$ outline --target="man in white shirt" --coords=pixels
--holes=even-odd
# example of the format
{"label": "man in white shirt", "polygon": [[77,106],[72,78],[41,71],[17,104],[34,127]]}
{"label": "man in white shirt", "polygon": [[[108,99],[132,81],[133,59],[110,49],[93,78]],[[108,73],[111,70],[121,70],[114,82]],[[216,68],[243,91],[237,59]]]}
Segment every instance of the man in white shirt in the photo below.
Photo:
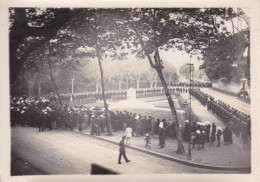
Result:
{"label": "man in white shirt", "polygon": [[130,140],[132,136],[132,130],[129,125],[128,125],[125,131],[126,141],[126,145],[129,145],[130,147]]}

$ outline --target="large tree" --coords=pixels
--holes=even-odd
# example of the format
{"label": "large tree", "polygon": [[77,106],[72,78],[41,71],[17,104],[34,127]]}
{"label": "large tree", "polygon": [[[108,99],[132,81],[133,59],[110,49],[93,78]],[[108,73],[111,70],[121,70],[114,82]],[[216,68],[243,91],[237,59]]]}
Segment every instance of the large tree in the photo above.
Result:
{"label": "large tree", "polygon": [[[232,66],[234,62],[238,62],[242,61],[244,52],[245,52],[247,48],[248,53],[250,52],[249,45],[249,30],[246,30],[242,31],[227,37],[223,35],[217,43],[213,43],[204,50],[203,55],[204,59],[204,63],[200,66],[200,69],[203,69],[210,80],[214,81],[223,78],[227,79],[229,81],[232,79],[234,71],[237,69]],[[248,55],[248,61],[247,59],[248,65],[250,61],[249,57],[250,58],[249,54]]]}
{"label": "large tree", "polygon": [[112,135],[111,123],[111,119],[110,114],[108,109],[108,105],[106,100],[104,79],[103,59],[109,56],[113,59],[123,59],[127,53],[125,53],[124,48],[122,41],[117,34],[121,32],[120,26],[116,26],[116,20],[118,15],[115,13],[116,9],[97,9],[93,8],[91,9],[75,9],[74,12],[78,15],[77,18],[72,21],[69,29],[72,31],[76,38],[78,46],[81,46],[83,56],[90,57],[96,59],[99,65],[102,96],[104,104],[106,120],[108,124],[108,134]]}
{"label": "large tree", "polygon": [[190,73],[191,75],[194,70],[194,64],[193,66],[192,64],[190,69],[190,65],[184,64],[180,67],[179,72],[180,74],[187,79],[191,78],[190,77]]}
{"label": "large tree", "polygon": [[[178,120],[175,107],[167,86],[163,73],[164,66],[163,61],[160,56],[160,50],[165,50],[176,49],[183,50],[189,53],[192,51],[200,50],[202,47],[206,47],[211,41],[218,41],[219,33],[216,29],[218,29],[220,23],[214,20],[218,18],[223,19],[229,15],[227,9],[184,9],[180,8],[172,9],[149,8],[145,9],[138,9],[122,10],[124,15],[122,19],[125,23],[133,36],[130,39],[135,48],[136,52],[139,57],[147,57],[151,67],[156,70],[163,86],[174,120],[176,123],[177,140],[178,144],[177,153],[183,154],[184,150],[181,138],[180,124]],[[226,35],[228,31],[222,31],[221,34]]]}
{"label": "large tree", "polygon": [[[11,94],[20,94],[24,92],[16,89],[14,85],[17,84],[17,78],[21,71],[23,71],[25,61],[28,57],[35,49],[41,45],[46,43],[56,35],[58,30],[66,24],[70,18],[70,9],[53,9],[49,8],[45,9],[39,8],[10,8],[9,12],[10,12],[9,20],[10,24],[9,42],[10,58],[10,76]],[[24,48],[26,41],[30,44]],[[18,59],[17,54],[21,54]]]}

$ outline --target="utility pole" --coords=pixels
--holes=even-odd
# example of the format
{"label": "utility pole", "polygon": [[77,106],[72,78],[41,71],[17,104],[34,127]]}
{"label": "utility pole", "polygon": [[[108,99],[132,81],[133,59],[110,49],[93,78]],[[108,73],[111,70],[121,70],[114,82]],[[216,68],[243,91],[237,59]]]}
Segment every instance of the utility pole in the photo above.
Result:
{"label": "utility pole", "polygon": [[[192,124],[191,119],[191,68],[193,65],[191,62],[191,54],[190,57],[190,63],[188,63],[186,64],[190,66],[190,70],[189,81],[190,82],[189,85],[189,96],[190,104],[189,119],[189,125],[190,125]],[[188,160],[191,160],[191,137],[189,133],[189,141],[188,156]]]}
{"label": "utility pole", "polygon": [[190,125],[191,123],[191,71],[192,73],[191,68],[193,65],[191,62],[191,54],[190,57],[190,63],[188,63],[186,64],[190,66],[189,82],[189,95],[190,105],[189,120]]}
{"label": "utility pole", "polygon": [[74,74],[72,74],[72,89],[71,93],[74,94]]}

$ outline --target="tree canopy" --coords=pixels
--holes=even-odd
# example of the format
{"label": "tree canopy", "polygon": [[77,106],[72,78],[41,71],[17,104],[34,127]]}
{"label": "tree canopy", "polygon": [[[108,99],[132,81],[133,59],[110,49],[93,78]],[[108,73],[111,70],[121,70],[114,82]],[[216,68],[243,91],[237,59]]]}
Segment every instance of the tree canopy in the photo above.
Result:
{"label": "tree canopy", "polygon": [[200,69],[203,69],[210,80],[217,80],[222,78],[226,78],[229,82],[231,80],[234,75],[233,72],[237,69],[232,66],[234,62],[237,62],[242,60],[243,58],[243,54],[245,51],[249,46],[249,30],[245,30],[230,36],[226,37],[221,37],[221,38],[218,42],[218,43],[211,44],[211,45],[204,49],[203,55],[204,59],[204,63],[200,66]]}

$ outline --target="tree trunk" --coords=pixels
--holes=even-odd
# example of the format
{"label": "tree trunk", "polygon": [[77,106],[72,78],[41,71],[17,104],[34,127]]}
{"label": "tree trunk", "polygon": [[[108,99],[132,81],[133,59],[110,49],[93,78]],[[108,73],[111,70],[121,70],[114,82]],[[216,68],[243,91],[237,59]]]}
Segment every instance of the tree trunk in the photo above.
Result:
{"label": "tree trunk", "polygon": [[169,74],[169,85],[168,85],[170,88],[171,84],[171,76]]}
{"label": "tree trunk", "polygon": [[38,96],[41,96],[41,81],[39,81],[38,84]]}
{"label": "tree trunk", "polygon": [[51,61],[48,59],[48,62],[50,74],[51,81],[55,92],[58,98],[58,99],[60,106],[61,107],[62,107],[62,103],[58,89],[58,88],[55,82],[53,74]]}
{"label": "tree trunk", "polygon": [[153,88],[153,82],[154,84],[153,80],[151,83],[150,81],[150,88]]}
{"label": "tree trunk", "polygon": [[111,119],[110,114],[108,108],[107,101],[106,103],[105,91],[104,80],[102,65],[102,59],[100,55],[100,49],[98,45],[98,43],[96,43],[96,50],[98,61],[100,72],[101,86],[103,102],[104,102],[105,114],[107,123],[108,135],[111,136],[112,136]]}
{"label": "tree trunk", "polygon": [[173,117],[176,122],[175,128],[176,130],[176,135],[178,144],[177,149],[177,153],[182,154],[184,154],[184,149],[181,138],[181,133],[179,121],[178,121],[176,109],[175,110],[174,104],[168,89],[167,85],[163,76],[162,69],[163,69],[161,63],[162,65],[162,61],[160,59],[159,53],[158,49],[155,49],[155,57],[154,64],[151,57],[145,48],[145,45],[138,31],[132,26],[132,27],[136,34],[145,53],[146,57],[147,57],[151,67],[155,69],[157,69],[156,70],[158,74],[165,92]]}
{"label": "tree trunk", "polygon": [[157,80],[155,80],[154,84],[154,88],[157,88]]}
{"label": "tree trunk", "polygon": [[96,92],[100,91],[99,90],[99,75],[96,80]]}
{"label": "tree trunk", "polygon": [[177,153],[182,154],[184,153],[183,146],[181,138],[181,131],[179,122],[177,117],[177,113],[175,108],[174,103],[170,94],[165,80],[163,76],[162,69],[158,68],[160,69],[156,69],[157,72],[161,81],[163,87],[171,110],[173,117],[176,122],[175,129],[176,129],[177,141],[178,142]]}
{"label": "tree trunk", "polygon": [[28,97],[31,98],[32,97],[31,86],[29,82],[28,83]]}
{"label": "tree trunk", "polygon": [[118,82],[118,87],[121,92],[121,81]]}
{"label": "tree trunk", "polygon": [[127,85],[126,86],[128,91],[129,84],[129,81],[128,80],[130,79],[126,78],[126,81]]}
{"label": "tree trunk", "polygon": [[137,77],[137,89],[141,88],[140,87],[140,72]]}
{"label": "tree trunk", "polygon": [[73,75],[71,83],[73,84],[71,84],[72,86],[72,87],[71,90],[72,88],[71,94],[74,94],[74,75]]}
{"label": "tree trunk", "polygon": [[157,74],[155,72],[153,81],[154,87],[155,89],[157,86]]}

